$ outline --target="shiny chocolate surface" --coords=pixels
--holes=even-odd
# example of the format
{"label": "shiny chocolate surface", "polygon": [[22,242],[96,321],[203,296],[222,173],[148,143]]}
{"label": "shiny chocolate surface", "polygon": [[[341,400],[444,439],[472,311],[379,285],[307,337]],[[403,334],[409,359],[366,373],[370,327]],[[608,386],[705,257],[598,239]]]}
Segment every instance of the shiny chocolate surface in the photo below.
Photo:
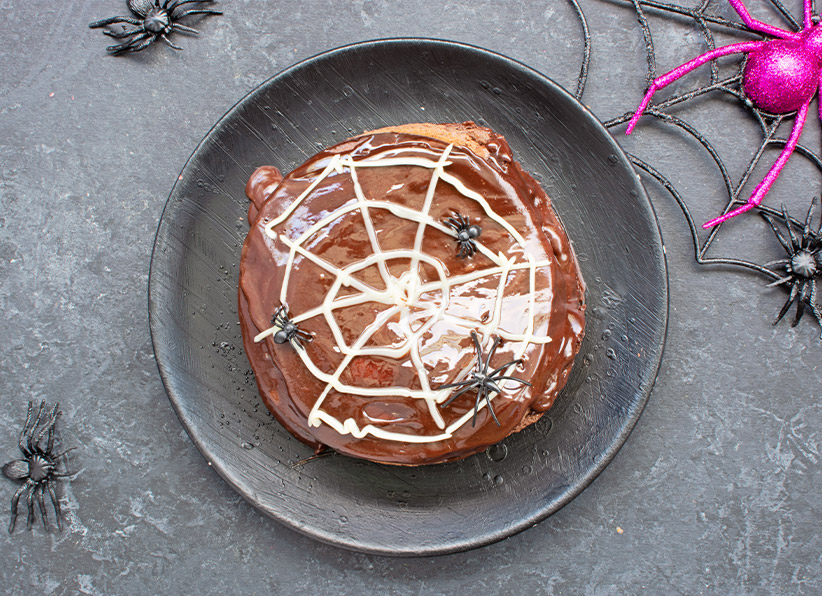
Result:
{"label": "shiny chocolate surface", "polygon": [[[270,165],[258,169],[248,182],[250,232],[243,247],[239,299],[243,338],[264,402],[293,435],[314,446],[326,445],[342,453],[371,460],[399,464],[424,464],[460,459],[497,442],[549,408],[566,381],[584,330],[584,287],[572,249],[543,189],[515,162],[506,141],[496,134],[486,146],[490,154],[484,160],[469,150],[426,137],[382,131],[348,140],[317,154],[280,181],[280,173]],[[470,390],[443,408],[447,394],[437,401],[406,396],[401,389],[433,395],[439,386],[463,379],[476,363],[476,351],[470,337],[471,329],[485,330],[485,346],[497,334],[506,337],[489,365],[492,369],[521,356],[523,362],[506,373],[530,381],[531,387],[510,383],[492,400],[499,426],[486,408],[480,408],[475,427],[469,420],[477,394]],[[358,192],[368,199],[427,213],[439,222],[458,212],[483,228],[478,240],[488,250],[460,259],[455,238],[433,226],[426,226],[419,242],[419,222],[399,216],[388,208],[366,209],[383,259],[376,264],[358,266],[375,251],[360,209],[352,209],[319,228],[317,223],[358,198]],[[392,293],[394,303],[363,301],[333,310],[334,326],[325,315],[312,316],[299,324],[315,338],[301,355],[291,344],[275,344],[271,335],[255,343],[254,337],[271,327],[270,320],[283,294],[292,318],[347,297],[356,297],[362,284],[380,294]],[[385,163],[384,167],[356,167],[356,180],[349,168],[339,167],[322,177],[335,154],[357,162],[391,159],[437,161],[448,151],[445,171],[466,188],[481,195],[501,222],[452,183],[439,180],[431,196],[432,168]],[[382,390],[368,396],[327,388],[327,382],[306,367],[306,357],[327,375],[337,372],[341,385]],[[539,267],[513,269],[502,273],[479,275],[498,264],[500,255],[515,263],[542,263]],[[378,352],[401,348],[408,341],[416,341],[415,360],[409,353],[392,358]],[[304,250],[289,258],[289,242],[305,234]],[[365,331],[371,334],[358,355],[345,357]],[[328,419],[340,421],[337,428],[311,416],[319,408]],[[416,242],[421,245],[419,265],[407,255]],[[349,274],[358,280],[360,286],[337,281]],[[278,218],[282,221],[266,234],[266,225]],[[418,271],[409,284],[409,271]]]}

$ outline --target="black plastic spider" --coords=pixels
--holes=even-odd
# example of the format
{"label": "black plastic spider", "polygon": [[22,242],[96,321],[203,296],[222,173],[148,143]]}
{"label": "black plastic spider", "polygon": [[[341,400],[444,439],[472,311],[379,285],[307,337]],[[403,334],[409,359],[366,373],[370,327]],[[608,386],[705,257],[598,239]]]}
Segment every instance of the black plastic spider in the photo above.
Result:
{"label": "black plastic spider", "polygon": [[184,17],[197,14],[219,15],[223,13],[212,9],[190,8],[177,13],[177,10],[186,5],[208,2],[213,0],[161,0],[136,0],[127,0],[128,8],[136,18],[127,16],[117,16],[89,23],[89,28],[99,28],[118,23],[133,25],[137,28],[124,28],[120,31],[105,30],[104,34],[116,39],[127,39],[127,41],[106,48],[109,53],[116,55],[128,52],[138,52],[146,48],[159,38],[175,50],[183,50],[168,39],[167,35],[175,31],[199,34],[195,29],[182,25],[177,22]]}
{"label": "black plastic spider", "polygon": [[771,217],[766,212],[761,212],[762,217],[767,221],[789,257],[766,264],[766,266],[779,265],[787,275],[778,279],[768,286],[788,284],[790,288],[789,296],[773,324],[776,325],[785,315],[793,303],[797,303],[796,314],[791,326],[798,325],[807,304],[822,329],[822,314],[816,302],[816,278],[822,275],[822,220],[815,234],[811,229],[811,223],[818,200],[816,196],[811,202],[803,227],[801,237],[798,238],[793,229],[793,224],[783,204],[782,214],[788,233],[788,239],[782,234]]}
{"label": "black plastic spider", "polygon": [[452,403],[459,396],[473,389],[477,390],[472,421],[472,426],[475,426],[480,404],[483,398],[496,424],[501,426],[490,401],[491,392],[501,393],[502,391],[497,382],[501,380],[511,380],[526,385],[531,386],[530,382],[511,376],[505,376],[501,374],[509,366],[521,363],[521,359],[511,360],[488,373],[490,362],[501,340],[499,337],[495,337],[491,348],[487,356],[483,360],[483,352],[476,332],[472,330],[471,335],[475,345],[477,356],[477,365],[476,370],[471,372],[470,376],[465,380],[447,384],[440,386],[439,389],[462,387],[439,407],[445,407]]}
{"label": "black plastic spider", "polygon": [[[54,481],[59,478],[71,476],[71,472],[57,472],[57,465],[60,458],[73,449],[69,449],[57,454],[53,453],[54,443],[54,427],[61,415],[58,403],[44,416],[46,402],[42,401],[33,420],[34,403],[30,401],[24,426],[19,437],[18,445],[25,458],[9,462],[2,466],[2,472],[5,477],[17,481],[22,481],[23,485],[13,495],[11,503],[11,518],[8,530],[11,534],[15,527],[19,500],[25,493],[27,509],[27,529],[31,529],[35,517],[34,502],[36,497],[45,529],[49,531],[48,518],[44,496],[47,490],[55,511],[58,530],[62,530],[62,514],[60,504],[55,491]],[[41,442],[46,439],[46,448],[42,447]]]}
{"label": "black plastic spider", "polygon": [[280,327],[273,337],[275,343],[282,344],[289,342],[293,342],[295,346],[299,346],[301,341],[305,341],[309,342],[313,341],[313,337],[310,333],[300,330],[298,326],[291,321],[288,315],[288,306],[283,303],[277,310],[272,317],[271,322],[272,326]]}
{"label": "black plastic spider", "polygon": [[458,258],[463,258],[474,255],[478,249],[475,240],[481,234],[482,228],[475,224],[471,224],[468,218],[454,211],[452,216],[443,222],[455,231],[457,235],[456,240],[459,248],[458,253]]}

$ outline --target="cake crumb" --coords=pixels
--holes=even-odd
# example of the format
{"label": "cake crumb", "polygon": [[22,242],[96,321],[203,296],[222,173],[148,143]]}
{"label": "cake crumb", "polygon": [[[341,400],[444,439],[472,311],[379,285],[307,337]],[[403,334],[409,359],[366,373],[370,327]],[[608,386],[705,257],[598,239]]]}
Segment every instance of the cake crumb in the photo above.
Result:
{"label": "cake crumb", "polygon": [[619,526],[616,527],[616,532],[619,534],[623,534],[624,532],[624,530]]}

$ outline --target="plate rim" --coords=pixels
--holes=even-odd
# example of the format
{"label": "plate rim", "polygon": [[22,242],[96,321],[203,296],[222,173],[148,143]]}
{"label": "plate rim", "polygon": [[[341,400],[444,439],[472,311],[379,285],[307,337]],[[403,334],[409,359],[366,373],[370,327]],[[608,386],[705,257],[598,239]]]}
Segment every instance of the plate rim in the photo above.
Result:
{"label": "plate rim", "polygon": [[[147,284],[147,301],[151,342],[156,364],[169,402],[190,439],[211,468],[235,491],[258,510],[281,525],[323,543],[362,553],[399,557],[418,557],[450,554],[489,545],[519,533],[538,524],[564,507],[590,485],[611,462],[630,436],[647,404],[657,380],[666,345],[670,315],[670,283],[665,245],[656,211],[643,182],[624,150],[588,107],[557,82],[527,64],[503,54],[480,46],[452,40],[426,37],[401,37],[367,39],[320,52],[296,62],[265,79],[228,108],[205,133],[181,168],[164,204],[153,240]],[[393,45],[411,44],[455,48],[506,63],[527,73],[577,105],[586,119],[604,132],[612,150],[628,171],[633,172],[639,193],[635,200],[646,211],[659,237],[660,246],[659,259],[654,259],[662,272],[660,321],[658,353],[649,372],[650,379],[645,388],[639,388],[641,396],[625,423],[595,466],[591,467],[563,496],[532,512],[530,516],[521,518],[490,533],[453,540],[446,545],[427,545],[412,549],[389,549],[380,545],[370,544],[326,531],[320,526],[299,525],[293,520],[281,515],[265,504],[254,494],[249,494],[208,447],[187,419],[172,389],[172,372],[158,355],[158,334],[154,328],[159,324],[156,303],[153,297],[156,292],[156,258],[166,215],[171,209],[177,186],[183,181],[183,174],[213,134],[238,107],[276,81],[321,60],[351,51]]]}

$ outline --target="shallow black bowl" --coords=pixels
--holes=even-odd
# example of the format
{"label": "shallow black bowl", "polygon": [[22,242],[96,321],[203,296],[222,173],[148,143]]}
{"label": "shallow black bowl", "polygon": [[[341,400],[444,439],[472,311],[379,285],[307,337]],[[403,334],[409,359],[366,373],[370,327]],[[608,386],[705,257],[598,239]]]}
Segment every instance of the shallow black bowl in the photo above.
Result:
{"label": "shallow black bowl", "polygon": [[[661,240],[652,207],[625,156],[596,118],[558,85],[524,65],[479,48],[437,40],[403,39],[360,43],[317,56],[278,74],[243,99],[210,131],[189,160],[171,194],[158,228],[149,282],[149,314],[156,357],[170,400],[194,443],[223,478],[254,505],[276,519],[315,538],[347,548],[382,554],[427,555],[457,551],[491,543],[532,525],[565,505],[597,476],[626,439],[649,396],[661,358],[667,322],[667,276]],[[272,164],[287,172],[320,149],[368,129],[417,121],[450,122],[466,120],[488,125],[507,138],[518,160],[544,185],[574,243],[588,288],[587,334],[568,385],[552,410],[537,423],[485,452],[453,464],[407,468],[373,464],[336,455],[302,463],[312,452],[281,428],[261,404],[243,349],[236,315],[238,263],[246,231],[244,185],[257,165]]]}

